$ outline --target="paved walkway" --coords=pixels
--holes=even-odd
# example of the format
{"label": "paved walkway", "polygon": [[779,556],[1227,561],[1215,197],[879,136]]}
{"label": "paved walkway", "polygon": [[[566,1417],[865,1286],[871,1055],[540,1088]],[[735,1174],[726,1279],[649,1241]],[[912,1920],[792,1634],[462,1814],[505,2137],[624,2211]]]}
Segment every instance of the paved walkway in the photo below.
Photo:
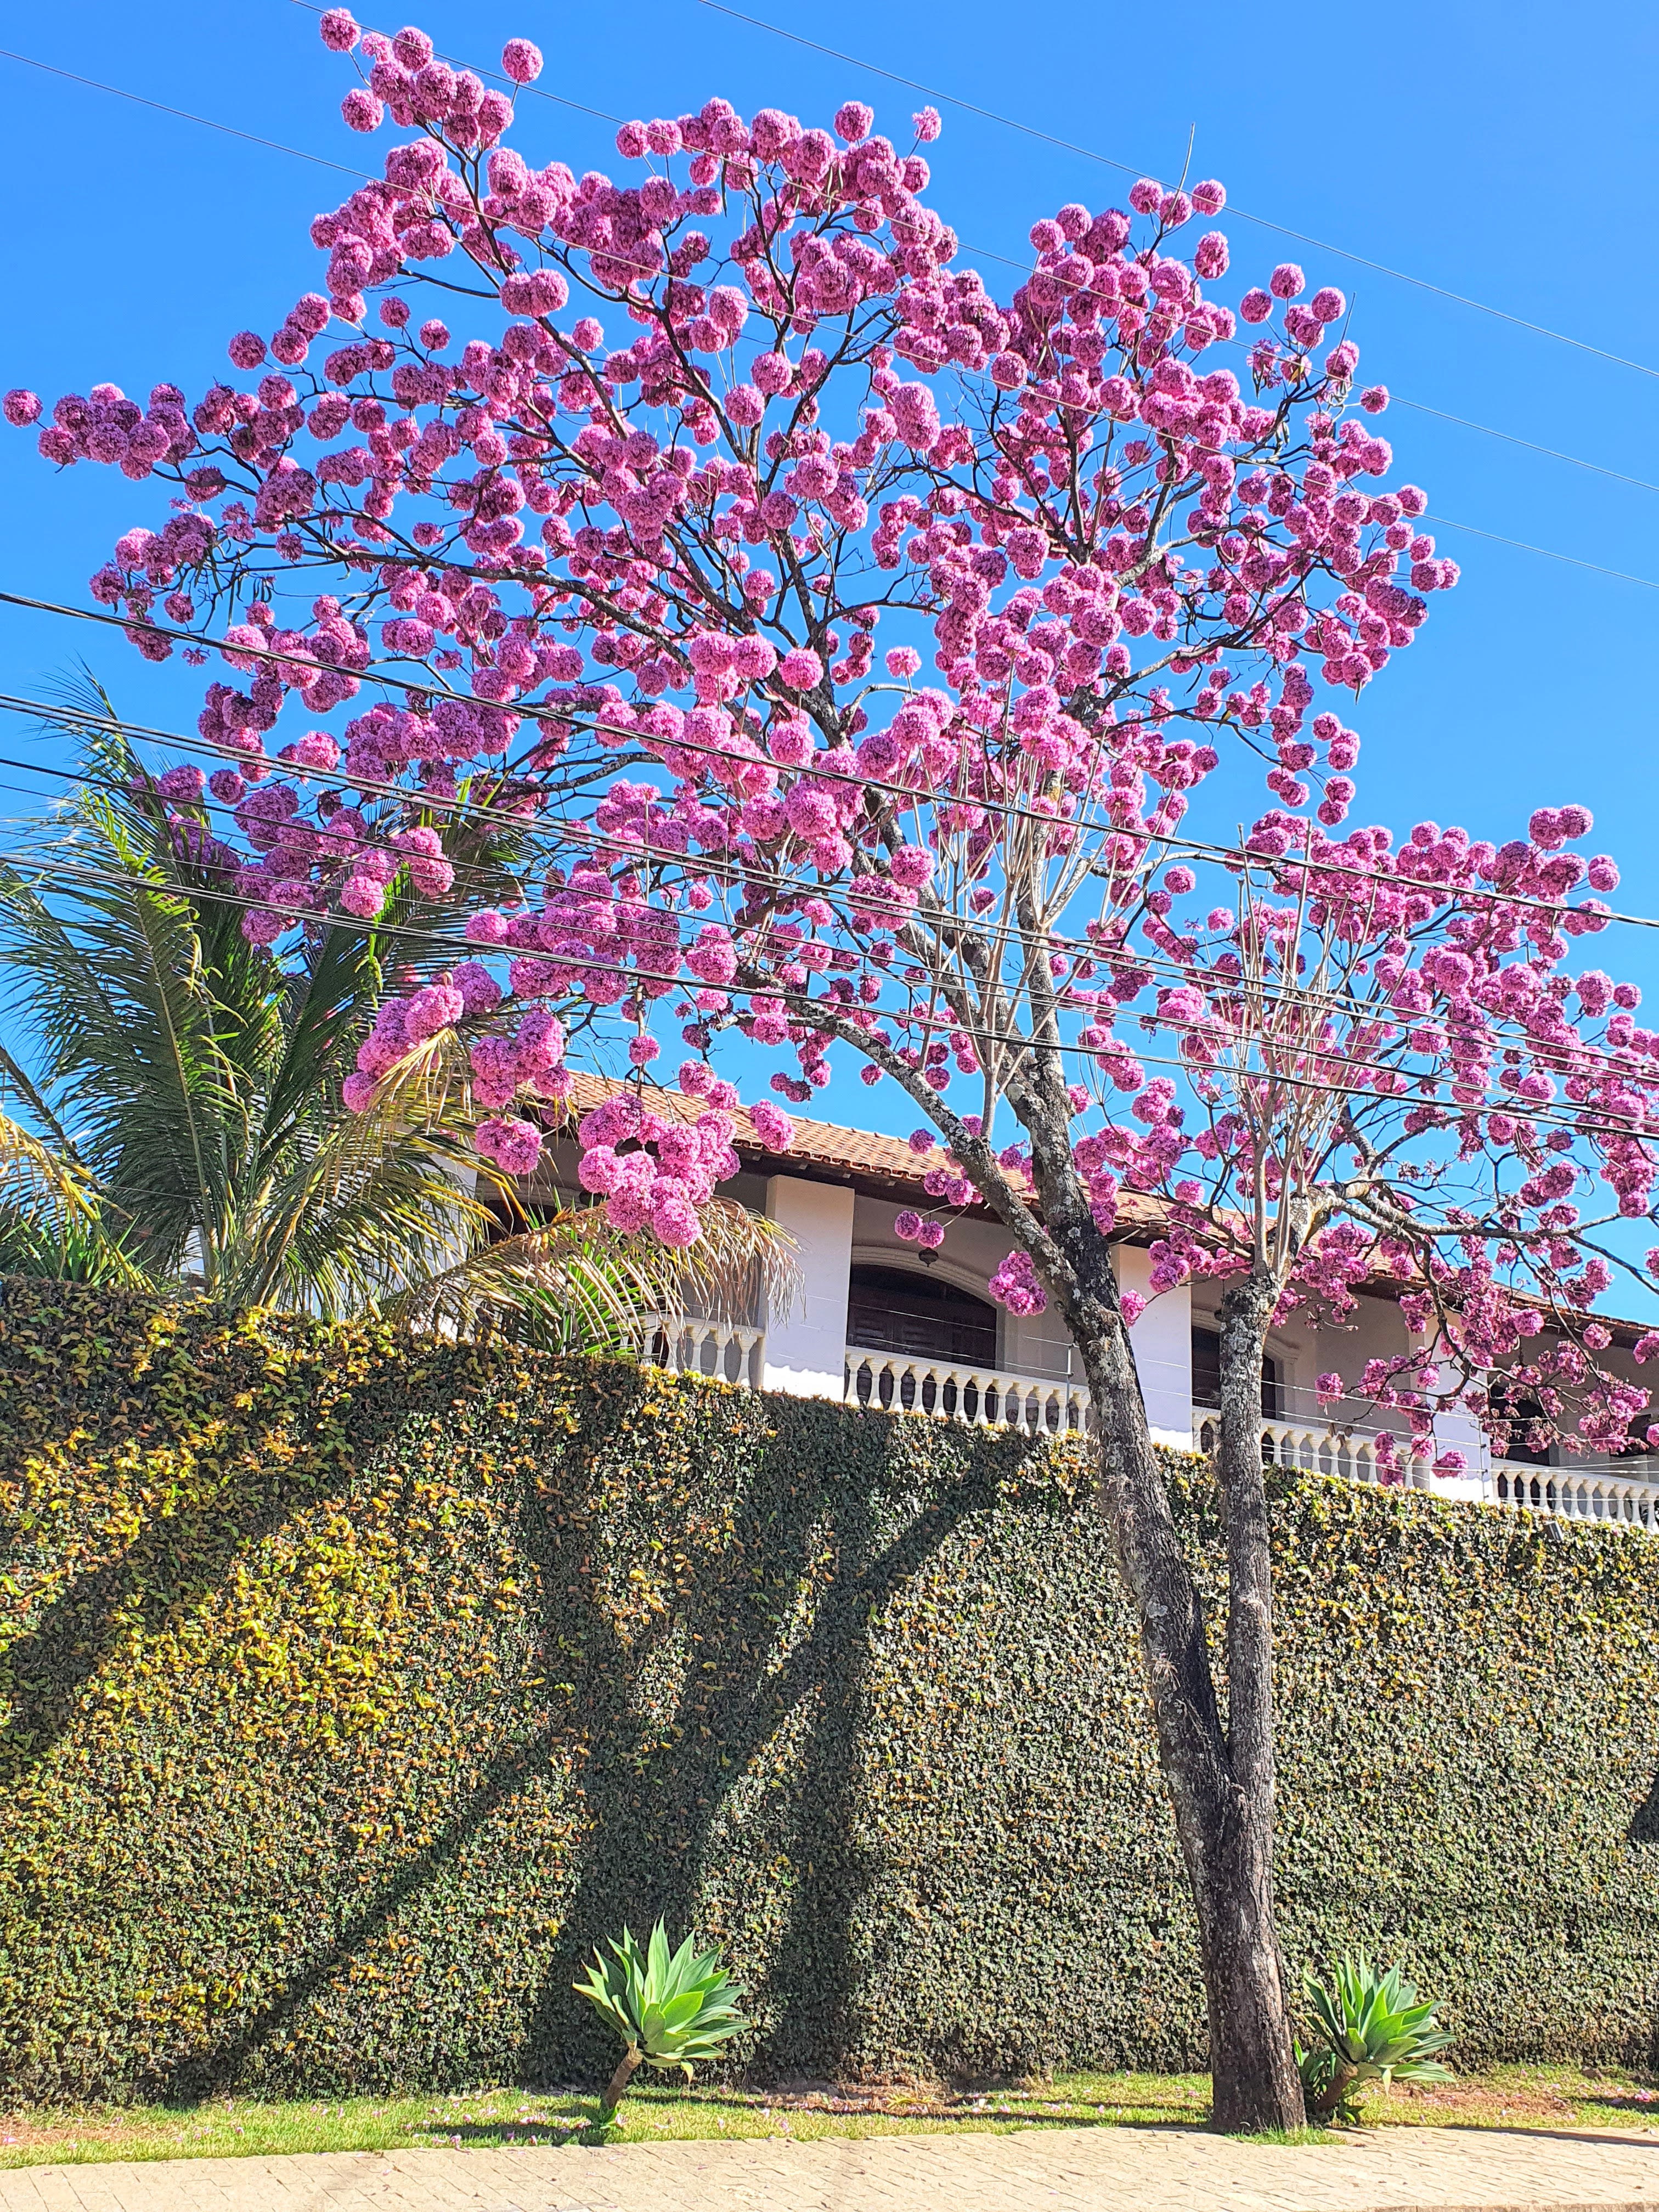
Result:
{"label": "paved walkway", "polygon": [[0,2172],[0,2212],[1545,2212],[1623,2207],[1659,2212],[1659,2135],[1395,2129],[1350,2136],[1340,2145],[1283,2148],[1233,2143],[1194,2129],[1029,2130],[1002,2136],[918,2136],[808,2142],[679,2143],[593,2150],[577,2147],[465,2152],[441,2149],[24,2168]]}

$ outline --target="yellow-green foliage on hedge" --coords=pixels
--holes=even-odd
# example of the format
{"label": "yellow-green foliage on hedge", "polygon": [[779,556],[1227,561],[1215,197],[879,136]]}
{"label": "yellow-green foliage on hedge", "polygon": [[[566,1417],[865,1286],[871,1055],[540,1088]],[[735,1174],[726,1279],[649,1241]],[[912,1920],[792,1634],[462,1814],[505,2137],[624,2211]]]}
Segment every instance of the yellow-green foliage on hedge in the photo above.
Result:
{"label": "yellow-green foliage on hedge", "polygon": [[[413,1346],[388,1334],[183,1310],[11,1280],[0,1295],[0,2087],[13,2097],[179,2095],[216,2083],[294,2094],[597,2076],[607,2056],[568,1984],[599,1936],[658,1915],[727,1943],[758,2022],[736,2062],[774,2075],[921,2064],[966,2073],[1054,2063],[1200,2064],[1202,2015],[1189,1921],[1127,1626],[1078,1450],[513,1351]],[[1647,1809],[1659,1756],[1659,1545],[1639,1533],[1571,1528],[1316,1480],[1287,1481],[1277,1501],[1283,1702],[1281,1890],[1291,1962],[1363,1941],[1445,1994],[1462,2058],[1647,2057],[1659,1955],[1659,1825]],[[1182,1522],[1212,1572],[1218,1532],[1200,1465],[1173,1469]]]}

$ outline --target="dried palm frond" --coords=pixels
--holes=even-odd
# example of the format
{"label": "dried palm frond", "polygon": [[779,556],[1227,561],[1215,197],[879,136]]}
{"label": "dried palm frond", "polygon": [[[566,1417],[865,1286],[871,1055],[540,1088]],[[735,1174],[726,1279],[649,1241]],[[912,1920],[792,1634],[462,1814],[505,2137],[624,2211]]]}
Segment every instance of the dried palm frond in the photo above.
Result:
{"label": "dried palm frond", "polygon": [[645,1352],[659,1329],[671,1331],[694,1310],[702,1316],[734,1321],[765,1307],[772,1315],[786,1311],[799,1291],[799,1269],[787,1231],[729,1200],[716,1197],[703,1212],[703,1236],[690,1249],[670,1249],[643,1232],[625,1233],[610,1226],[602,1205],[571,1206],[538,1224],[473,1252],[386,1303],[383,1310],[412,1328],[468,1337],[492,1332],[561,1350]]}

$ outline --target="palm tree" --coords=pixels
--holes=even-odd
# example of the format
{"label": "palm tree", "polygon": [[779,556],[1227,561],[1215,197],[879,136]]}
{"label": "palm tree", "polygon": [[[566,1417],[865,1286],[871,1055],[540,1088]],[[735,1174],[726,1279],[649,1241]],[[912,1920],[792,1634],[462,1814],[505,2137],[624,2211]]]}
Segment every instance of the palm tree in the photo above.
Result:
{"label": "palm tree", "polygon": [[[366,1114],[344,1108],[339,1082],[393,966],[402,985],[439,972],[464,953],[458,907],[423,899],[401,877],[376,921],[308,921],[279,954],[246,941],[225,850],[207,836],[181,835],[102,694],[93,689],[100,728],[47,850],[45,824],[25,859],[0,863],[0,1005],[9,1036],[32,1039],[31,1061],[0,1045],[0,1269],[197,1290],[229,1306],[262,1305],[337,1317],[378,1310],[416,1327],[472,1334],[492,1328],[572,1348],[639,1345],[651,1316],[788,1293],[787,1240],[729,1201],[715,1206],[702,1244],[682,1255],[609,1229],[599,1210],[577,1206],[532,1222],[514,1183],[471,1150],[465,1054],[446,1033],[393,1073]],[[506,888],[515,832],[463,805],[441,826],[450,858]]]}

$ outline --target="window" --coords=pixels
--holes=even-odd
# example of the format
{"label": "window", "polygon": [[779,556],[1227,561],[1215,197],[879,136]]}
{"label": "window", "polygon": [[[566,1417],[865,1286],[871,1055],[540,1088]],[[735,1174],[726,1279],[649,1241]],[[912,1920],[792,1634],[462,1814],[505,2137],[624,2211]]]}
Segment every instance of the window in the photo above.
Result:
{"label": "window", "polygon": [[931,1275],[903,1269],[855,1265],[850,1273],[848,1340],[855,1346],[961,1365],[995,1367],[997,1313],[991,1304]]}
{"label": "window", "polygon": [[1542,1466],[1549,1465],[1552,1425],[1540,1401],[1501,1372],[1493,1373],[1489,1381],[1489,1410],[1491,1417],[1510,1426],[1510,1439],[1500,1453],[1494,1449],[1494,1455],[1509,1462]]}
{"label": "window", "polygon": [[[1194,1324],[1191,1333],[1192,1403],[1201,1408],[1219,1408],[1221,1370],[1219,1329]],[[1264,1356],[1261,1374],[1261,1412],[1264,1419],[1282,1419],[1284,1390],[1281,1363],[1270,1356]]]}

